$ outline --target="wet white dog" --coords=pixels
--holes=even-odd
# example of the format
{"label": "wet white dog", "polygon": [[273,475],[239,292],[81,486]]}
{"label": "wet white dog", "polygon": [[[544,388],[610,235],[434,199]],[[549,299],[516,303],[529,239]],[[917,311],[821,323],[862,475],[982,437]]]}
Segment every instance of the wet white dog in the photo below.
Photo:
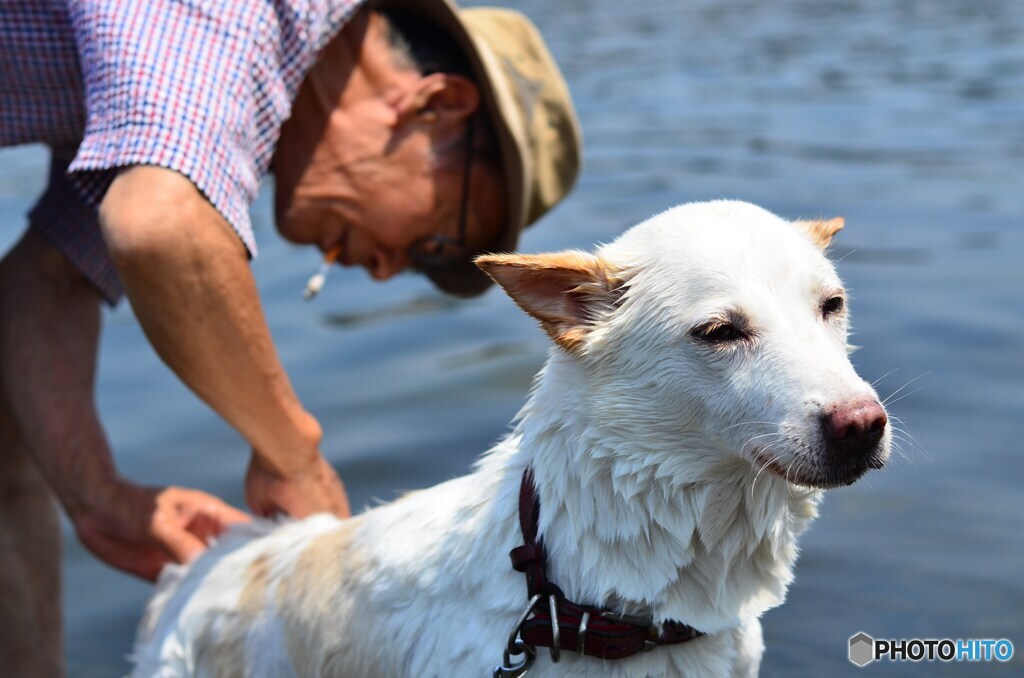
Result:
{"label": "wet white dog", "polygon": [[[745,202],[713,202],[678,206],[631,229],[598,252],[483,256],[478,262],[551,337],[555,345],[513,432],[482,459],[475,472],[341,522],[326,515],[275,527],[249,527],[233,534],[189,566],[166,572],[139,632],[135,656],[137,676],[485,676],[498,664],[528,600],[526,576],[512,569],[508,553],[525,542],[520,522],[521,483],[528,468],[534,477],[523,504],[539,509],[537,558],[522,569],[541,565],[543,581],[565,594],[551,598],[546,588],[526,624],[561,647],[559,664],[541,650],[528,672],[532,676],[613,676],[744,675],[757,673],[763,647],[758,616],[782,602],[797,554],[796,539],[815,515],[821,489],[852,483],[869,469],[881,467],[889,454],[890,428],[875,393],[854,371],[847,357],[847,297],[833,268],[821,252],[843,221],[788,222]],[[644,631],[648,651],[603,660],[637,639],[630,628]],[[672,627],[697,629],[680,643],[660,645]],[[526,659],[526,652],[508,657],[509,668]],[[560,634],[548,625],[553,602]],[[622,613],[635,618],[614,628]]]}

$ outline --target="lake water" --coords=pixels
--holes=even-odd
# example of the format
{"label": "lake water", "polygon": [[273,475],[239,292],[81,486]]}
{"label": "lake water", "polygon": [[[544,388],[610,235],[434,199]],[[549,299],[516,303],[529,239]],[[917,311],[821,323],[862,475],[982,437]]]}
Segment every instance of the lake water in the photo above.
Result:
{"label": "lake water", "polygon": [[[1024,233],[1024,3],[1013,0],[752,0],[522,1],[510,4],[530,15],[546,35],[576,98],[586,140],[585,170],[576,192],[521,241],[524,251],[590,246],[675,203],[723,197],[751,200],[787,217],[844,216],[848,222],[834,249],[840,272],[853,294],[855,366],[881,390],[902,422],[902,451],[885,470],[827,496],[819,519],[804,539],[796,579],[785,605],[766,614],[764,675],[861,675],[846,659],[847,638],[860,630],[879,638],[1010,638],[1018,650],[1009,666],[878,664],[871,669],[892,675],[1021,673],[1024,663]],[[381,286],[357,271],[335,271],[322,297],[307,305],[299,295],[318,257],[283,243],[274,235],[266,192],[254,209],[263,255],[253,264],[275,338],[298,392],[326,429],[325,453],[342,473],[357,508],[459,474],[506,430],[547,350],[543,334],[497,290],[469,303],[448,301],[412,275]],[[156,358],[124,305],[106,316],[98,389],[99,405],[122,470],[137,481],[202,487],[240,505],[247,446],[187,392]],[[70,676],[118,676],[149,586],[96,564],[65,531],[67,654]],[[46,157],[39,147],[0,151],[0,246],[13,242],[44,179]]]}

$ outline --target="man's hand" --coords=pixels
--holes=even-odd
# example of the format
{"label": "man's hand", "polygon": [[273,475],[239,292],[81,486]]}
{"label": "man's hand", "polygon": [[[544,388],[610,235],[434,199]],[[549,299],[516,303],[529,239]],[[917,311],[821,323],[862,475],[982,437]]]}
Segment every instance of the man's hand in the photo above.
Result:
{"label": "man's hand", "polygon": [[177,487],[157,488],[140,487],[118,479],[98,493],[90,503],[70,515],[80,540],[92,553],[110,565],[149,580],[154,580],[167,563],[187,563],[207,548],[209,540],[217,536],[233,524],[250,521],[249,516],[205,492]]}
{"label": "man's hand", "polygon": [[264,461],[262,457],[254,452],[246,477],[246,495],[250,507],[257,515],[266,516],[282,513],[301,518],[317,512],[328,512],[344,518],[350,516],[350,508],[343,484],[333,469],[319,453],[307,464],[284,473],[273,468]]}

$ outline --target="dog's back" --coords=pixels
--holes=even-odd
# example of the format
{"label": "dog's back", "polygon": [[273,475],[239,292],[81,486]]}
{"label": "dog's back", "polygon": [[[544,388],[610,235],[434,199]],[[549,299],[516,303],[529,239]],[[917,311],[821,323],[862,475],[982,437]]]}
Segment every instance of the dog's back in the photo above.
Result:
{"label": "dog's back", "polygon": [[540,324],[556,344],[512,433],[483,458],[474,474],[413,494],[344,522],[323,516],[283,526],[265,536],[234,535],[182,571],[172,573],[153,601],[140,633],[137,675],[349,675],[399,676],[484,675],[499,661],[510,631],[527,598],[525,578],[509,566],[508,551],[524,542],[519,521],[520,487],[527,468],[534,479],[548,577],[567,600],[648,619],[656,628],[671,619],[704,632],[698,639],[609,662],[564,648],[557,666],[542,652],[529,675],[596,676],[746,675],[756,673],[763,649],[758,616],[783,600],[796,556],[796,539],[814,516],[821,489],[849,483],[886,460],[890,433],[872,388],[857,377],[847,357],[845,292],[821,250],[842,224],[836,220],[790,224],[750,204],[720,202],[682,206],[643,223],[595,254],[503,255],[482,258],[480,263]]}
{"label": "dog's back", "polygon": [[[167,568],[140,627],[134,659],[136,676],[421,675],[429,666],[450,665],[454,675],[474,675],[480,665],[473,648],[502,646],[508,611],[522,604],[518,578],[498,567],[496,555],[504,563],[516,537],[514,521],[481,510],[497,491],[495,475],[480,478],[468,476],[425,490],[344,521],[325,515],[279,525],[264,522],[236,530],[188,567]],[[467,663],[459,673],[460,658]]]}

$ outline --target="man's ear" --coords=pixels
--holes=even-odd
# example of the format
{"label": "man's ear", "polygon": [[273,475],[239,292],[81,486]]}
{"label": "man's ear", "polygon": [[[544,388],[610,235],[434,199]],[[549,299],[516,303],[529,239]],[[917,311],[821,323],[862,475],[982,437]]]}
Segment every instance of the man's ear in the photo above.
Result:
{"label": "man's ear", "polygon": [[595,319],[615,305],[621,295],[621,282],[604,259],[581,251],[563,252],[531,255],[521,254],[484,255],[476,258],[475,263],[499,284],[520,307],[540,322],[541,326],[558,345],[572,353],[579,353]]}
{"label": "man's ear", "polygon": [[480,94],[476,84],[466,77],[457,74],[434,73],[421,77],[411,85],[398,104],[400,117],[434,123],[442,127],[460,128],[463,121],[476,112],[480,104]]}
{"label": "man's ear", "polygon": [[845,221],[844,217],[838,217],[826,220],[798,220],[793,223],[807,234],[807,235],[816,245],[822,249],[827,248],[831,241],[834,235],[844,227]]}

